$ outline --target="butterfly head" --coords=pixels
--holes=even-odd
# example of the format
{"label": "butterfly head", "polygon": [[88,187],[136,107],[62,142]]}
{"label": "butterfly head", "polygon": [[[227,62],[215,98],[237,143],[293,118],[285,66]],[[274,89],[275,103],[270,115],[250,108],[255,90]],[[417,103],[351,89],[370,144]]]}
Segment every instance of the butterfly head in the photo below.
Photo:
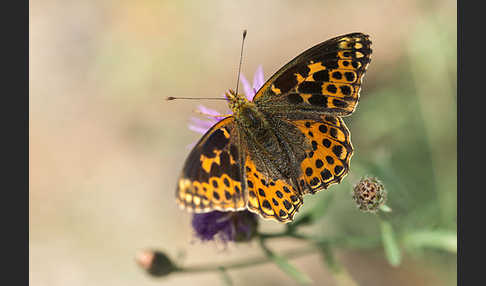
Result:
{"label": "butterfly head", "polygon": [[239,114],[244,106],[250,105],[251,104],[248,100],[245,95],[241,94],[237,94],[234,90],[231,89],[227,91],[225,95],[228,100],[228,103],[229,107],[235,115]]}

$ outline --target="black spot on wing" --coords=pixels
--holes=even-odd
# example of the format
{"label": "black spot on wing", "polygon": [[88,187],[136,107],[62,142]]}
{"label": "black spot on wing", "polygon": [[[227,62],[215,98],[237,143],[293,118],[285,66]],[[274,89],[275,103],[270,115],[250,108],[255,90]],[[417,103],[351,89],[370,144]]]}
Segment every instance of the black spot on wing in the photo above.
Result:
{"label": "black spot on wing", "polygon": [[290,210],[292,208],[292,204],[287,200],[285,200],[283,201],[284,207],[288,210]]}
{"label": "black spot on wing", "polygon": [[226,190],[225,193],[225,198],[228,200],[230,200],[232,197],[229,191]]}
{"label": "black spot on wing", "polygon": [[229,138],[226,138],[223,131],[220,129],[212,133],[207,139],[206,143],[202,145],[201,153],[207,157],[210,158],[214,158],[216,155],[214,151],[223,149],[229,142]]}
{"label": "black spot on wing", "polygon": [[328,130],[327,126],[323,124],[320,124],[318,128],[321,133],[326,134]]}
{"label": "black spot on wing", "polygon": [[322,95],[314,94],[308,100],[308,102],[312,105],[318,106],[327,107],[327,97]]}
{"label": "black spot on wing", "polygon": [[326,161],[330,164],[334,164],[334,159],[330,156],[326,156]]}
{"label": "black spot on wing", "polygon": [[337,91],[337,89],[335,85],[331,84],[329,85],[328,85],[326,89],[327,89],[328,92],[335,94]]}
{"label": "black spot on wing", "polygon": [[230,185],[230,183],[228,179],[226,178],[224,178],[223,182],[225,186],[229,187]]}
{"label": "black spot on wing", "polygon": [[329,73],[327,70],[322,70],[313,74],[313,76],[312,76],[315,81],[323,81],[328,82],[330,80]]}
{"label": "black spot on wing", "polygon": [[337,51],[329,53],[326,54],[322,57],[319,59],[322,61],[322,65],[326,67],[328,70],[332,69],[336,69],[339,67],[338,60],[338,56]]}
{"label": "black spot on wing", "polygon": [[330,134],[333,138],[337,139],[338,133],[336,128],[330,128]]}
{"label": "black spot on wing", "polygon": [[324,138],[322,142],[323,146],[324,146],[328,148],[331,146],[331,141],[329,139],[325,138],[325,140]]}
{"label": "black spot on wing", "polygon": [[334,170],[337,175],[338,173],[338,175],[342,172],[344,168],[342,166],[336,165],[338,166],[335,166]]}
{"label": "black spot on wing", "polygon": [[297,65],[290,68],[286,71],[279,77],[275,80],[274,85],[277,88],[283,93],[285,93],[289,91],[293,88],[298,84],[297,78],[295,74],[299,74],[303,77],[305,78],[307,77],[310,70],[306,65]]}
{"label": "black spot on wing", "polygon": [[324,169],[321,173],[321,176],[324,181],[326,181],[332,178],[332,174],[328,169]]}
{"label": "black spot on wing", "polygon": [[355,80],[355,74],[352,72],[345,72],[345,76],[347,81],[352,82]]}
{"label": "black spot on wing", "polygon": [[230,147],[230,153],[234,161],[238,161],[239,156],[238,149],[235,145],[232,144]]}
{"label": "black spot on wing", "polygon": [[336,145],[332,148],[332,152],[339,158],[340,158],[341,154],[343,151],[343,149],[341,145]]}
{"label": "black spot on wing", "polygon": [[294,93],[288,95],[287,100],[290,102],[288,103],[294,104],[298,104],[303,102],[303,98],[298,94]]}
{"label": "black spot on wing", "polygon": [[[341,92],[345,95],[350,95],[351,93],[351,88],[349,86],[345,85],[341,86],[340,85]],[[354,100],[354,98],[351,98],[351,100]]]}
{"label": "black spot on wing", "polygon": [[333,99],[333,103],[336,107],[345,108],[348,106],[348,103],[344,101],[337,99]]}
{"label": "black spot on wing", "polygon": [[267,209],[271,209],[271,206],[269,202],[267,201],[269,200],[265,200],[262,202],[262,206]]}
{"label": "black spot on wing", "polygon": [[342,79],[342,73],[340,71],[336,71],[332,73],[332,77],[335,79],[339,79],[338,80]]}
{"label": "black spot on wing", "polygon": [[322,85],[320,82],[310,81],[303,81],[298,87],[299,92],[311,94],[321,94],[322,92]]}
{"label": "black spot on wing", "polygon": [[261,196],[265,197],[265,193],[263,189],[259,188],[258,191],[260,196]]}

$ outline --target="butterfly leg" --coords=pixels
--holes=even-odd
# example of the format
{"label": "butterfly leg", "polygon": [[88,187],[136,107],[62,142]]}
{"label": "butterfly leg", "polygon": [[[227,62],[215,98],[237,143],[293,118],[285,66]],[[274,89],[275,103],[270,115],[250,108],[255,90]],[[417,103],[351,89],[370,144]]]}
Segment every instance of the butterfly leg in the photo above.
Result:
{"label": "butterfly leg", "polygon": [[199,110],[194,110],[194,112],[199,114],[202,115],[209,117],[219,118],[223,118],[233,115],[231,114],[218,114],[218,115],[206,113]]}

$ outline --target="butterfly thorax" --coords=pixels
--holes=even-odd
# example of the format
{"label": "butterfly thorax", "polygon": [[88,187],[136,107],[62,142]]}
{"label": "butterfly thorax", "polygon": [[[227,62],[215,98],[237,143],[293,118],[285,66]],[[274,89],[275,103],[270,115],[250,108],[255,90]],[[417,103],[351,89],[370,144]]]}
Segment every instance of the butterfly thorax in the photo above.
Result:
{"label": "butterfly thorax", "polygon": [[231,88],[226,94],[228,101],[229,108],[232,110],[235,120],[240,127],[251,129],[256,129],[265,125],[265,119],[263,115],[258,110],[255,104],[251,102],[243,95],[235,93]]}
{"label": "butterfly thorax", "polygon": [[251,154],[253,158],[259,158],[256,162],[257,168],[264,170],[275,179],[289,176],[290,174],[286,171],[292,169],[296,166],[291,166],[291,161],[275,129],[274,123],[269,121],[270,119],[264,113],[260,111],[255,103],[248,101],[244,95],[237,95],[234,91],[230,90],[226,95],[229,100],[229,106],[232,110],[235,121],[238,127],[239,135],[243,138],[246,143],[246,148]]}

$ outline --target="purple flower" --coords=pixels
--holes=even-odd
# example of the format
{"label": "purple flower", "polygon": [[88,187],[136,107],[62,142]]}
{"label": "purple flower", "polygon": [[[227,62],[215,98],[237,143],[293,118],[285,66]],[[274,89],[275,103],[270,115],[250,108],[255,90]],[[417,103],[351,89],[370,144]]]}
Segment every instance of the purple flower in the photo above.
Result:
{"label": "purple flower", "polygon": [[244,75],[241,75],[241,83],[242,83],[245,94],[248,99],[248,100],[252,100],[258,90],[263,86],[264,82],[264,78],[263,69],[261,65],[259,65],[254,75],[253,82],[253,86],[250,85],[250,84]]}
{"label": "purple flower", "polygon": [[218,211],[213,211],[208,213],[196,214],[193,215],[192,224],[194,230],[197,237],[203,241],[213,240],[217,238],[224,242],[234,241],[235,242],[242,242],[251,240],[256,233],[258,224],[257,215],[254,214],[246,210],[242,211],[230,211],[226,212]]}

